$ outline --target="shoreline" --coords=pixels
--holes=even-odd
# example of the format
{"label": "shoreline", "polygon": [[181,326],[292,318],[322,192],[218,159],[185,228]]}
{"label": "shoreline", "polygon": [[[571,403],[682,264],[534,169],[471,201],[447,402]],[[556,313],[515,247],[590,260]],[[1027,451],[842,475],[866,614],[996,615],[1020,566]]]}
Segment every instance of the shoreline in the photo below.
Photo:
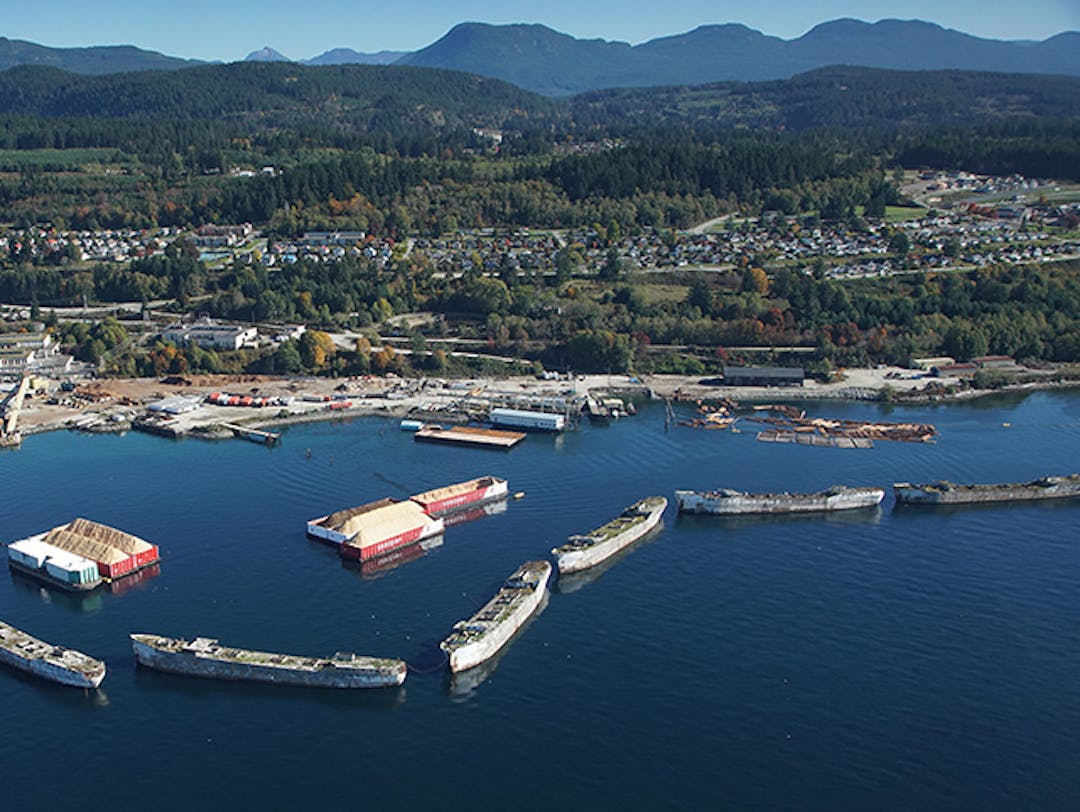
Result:
{"label": "shoreline", "polygon": [[[94,404],[83,409],[58,408],[28,399],[19,428],[23,437],[67,429],[116,434],[129,430],[136,414],[144,411],[146,402],[180,395],[203,398],[212,391],[258,384],[252,391],[298,393],[303,390],[319,401],[293,400],[284,406],[259,409],[203,404],[173,419],[181,437],[222,440],[227,435],[220,427],[224,423],[265,430],[307,423],[373,416],[400,419],[419,411],[430,422],[469,423],[467,412],[453,410],[470,397],[505,398],[580,398],[592,393],[644,395],[650,399],[689,403],[728,400],[749,403],[805,401],[857,401],[899,406],[960,402],[1001,394],[1080,388],[1080,380],[1036,381],[1008,385],[995,389],[967,389],[951,392],[926,391],[925,380],[888,381],[876,386],[868,385],[864,369],[861,377],[828,384],[809,383],[803,387],[727,387],[702,383],[701,376],[659,375],[646,376],[606,375],[582,376],[572,381],[537,381],[534,377],[457,379],[381,379],[277,378],[258,376],[195,376],[177,389],[156,379],[97,379],[90,385],[103,392],[127,391],[125,403]],[[133,405],[131,393],[142,392],[143,406]],[[348,398],[350,406],[328,409],[330,404]],[[957,386],[957,379],[930,379]],[[894,391],[894,399],[883,399],[882,392]],[[910,384],[906,387],[895,387],[893,383]]]}

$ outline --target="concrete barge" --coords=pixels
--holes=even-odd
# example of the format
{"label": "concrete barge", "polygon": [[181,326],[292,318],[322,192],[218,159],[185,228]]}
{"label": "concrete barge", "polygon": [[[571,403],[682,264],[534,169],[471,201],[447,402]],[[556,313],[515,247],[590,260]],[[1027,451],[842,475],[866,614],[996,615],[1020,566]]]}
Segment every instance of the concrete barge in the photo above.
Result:
{"label": "concrete barge", "polygon": [[67,686],[86,688],[97,688],[105,677],[106,667],[104,663],[78,651],[46,643],[8,624],[0,622],[0,662],[38,677]]}
{"label": "concrete barge", "polygon": [[557,564],[560,575],[586,569],[602,562],[657,527],[667,506],[666,497],[654,496],[641,500],[627,508],[616,518],[588,534],[571,536],[566,543],[551,550]]}
{"label": "concrete barge", "polygon": [[893,487],[897,504],[909,505],[973,504],[1071,498],[1080,497],[1080,475],[1074,474],[1063,477],[1053,476],[1045,477],[1025,483],[979,484],[960,485],[945,481],[923,484],[895,483]]}
{"label": "concrete barge", "polygon": [[479,665],[494,656],[538,609],[542,604],[553,567],[548,561],[529,561],[519,567],[506,581],[495,596],[470,618],[456,623],[451,634],[439,646],[449,657],[450,672],[459,672]]}
{"label": "concrete barge", "polygon": [[706,492],[702,491],[676,490],[676,498],[680,512],[722,515],[757,514],[781,514],[846,510],[874,507],[881,503],[885,492],[882,488],[835,486],[819,493],[795,494],[786,493],[774,494],[753,494],[727,489]]}
{"label": "concrete barge", "polygon": [[359,656],[349,653],[336,653],[333,658],[318,658],[239,649],[222,646],[214,639],[200,637],[190,641],[147,634],[131,634],[135,659],[141,665],[156,670],[188,676],[309,687],[354,688],[375,688],[401,685],[406,676],[407,666],[403,660]]}

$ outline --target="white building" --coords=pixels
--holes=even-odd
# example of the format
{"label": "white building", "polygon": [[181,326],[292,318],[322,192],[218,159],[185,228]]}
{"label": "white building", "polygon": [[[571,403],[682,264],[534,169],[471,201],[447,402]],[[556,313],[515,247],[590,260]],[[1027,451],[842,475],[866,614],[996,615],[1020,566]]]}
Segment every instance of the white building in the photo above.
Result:
{"label": "white building", "polygon": [[182,346],[188,343],[196,343],[205,348],[237,350],[245,346],[256,346],[259,339],[256,327],[248,327],[218,324],[207,318],[194,323],[173,323],[162,334],[163,338],[177,346]]}
{"label": "white building", "polygon": [[50,332],[28,333],[0,334],[0,375],[6,376],[19,375],[25,372],[49,370],[56,372],[64,372],[71,368],[72,356],[61,355],[55,338]]}

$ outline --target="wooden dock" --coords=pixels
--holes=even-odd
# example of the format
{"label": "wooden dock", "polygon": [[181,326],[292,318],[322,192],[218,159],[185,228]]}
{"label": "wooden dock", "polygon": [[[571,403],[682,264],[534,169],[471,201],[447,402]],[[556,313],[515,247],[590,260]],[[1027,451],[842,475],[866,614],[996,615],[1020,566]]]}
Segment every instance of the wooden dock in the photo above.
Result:
{"label": "wooden dock", "polygon": [[414,433],[415,441],[445,443],[497,449],[509,449],[513,447],[526,437],[524,433],[518,432],[463,426],[454,426],[447,428],[439,426],[427,426]]}

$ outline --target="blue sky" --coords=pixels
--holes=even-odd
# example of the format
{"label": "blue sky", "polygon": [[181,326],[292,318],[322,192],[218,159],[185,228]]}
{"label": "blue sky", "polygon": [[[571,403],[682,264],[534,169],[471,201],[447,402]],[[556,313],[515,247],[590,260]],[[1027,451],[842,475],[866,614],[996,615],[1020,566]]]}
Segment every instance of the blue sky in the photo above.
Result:
{"label": "blue sky", "polygon": [[105,44],[131,44],[177,56],[233,61],[266,44],[295,59],[309,58],[333,47],[347,47],[362,51],[415,50],[435,41],[457,22],[476,21],[495,23],[538,22],[578,37],[600,37],[637,43],[656,37],[687,31],[702,24],[737,22],[786,39],[800,36],[819,22],[844,16],[871,21],[892,17],[923,19],[980,36],[1004,39],[1042,39],[1064,30],[1080,30],[1080,0],[859,0],[761,0],[751,3],[722,0],[675,0],[665,3],[630,0],[549,0],[539,3],[516,0],[375,0],[215,0],[195,0],[166,4],[148,0],[44,0],[11,2],[0,19],[0,35],[60,47]]}

